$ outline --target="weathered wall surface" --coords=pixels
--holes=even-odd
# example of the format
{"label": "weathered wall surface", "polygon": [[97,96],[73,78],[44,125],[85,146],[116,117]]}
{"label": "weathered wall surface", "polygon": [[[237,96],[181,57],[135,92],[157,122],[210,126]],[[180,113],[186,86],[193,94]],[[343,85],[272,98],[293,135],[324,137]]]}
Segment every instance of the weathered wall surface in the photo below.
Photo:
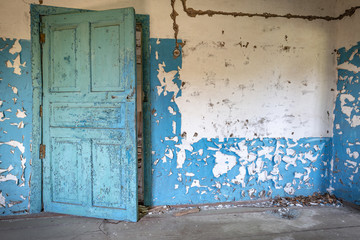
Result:
{"label": "weathered wall surface", "polygon": [[[360,175],[359,171],[360,163],[360,88],[359,76],[360,72],[360,56],[359,52],[360,48],[360,31],[357,23],[360,21],[360,16],[358,14],[349,19],[345,19],[337,24],[337,40],[336,47],[338,48],[337,65],[338,72],[337,81],[337,94],[334,112],[335,117],[334,122],[334,134],[333,138],[334,150],[334,161],[331,165],[333,169],[331,180],[331,188],[337,196],[356,204],[360,204]],[[350,4],[354,4],[354,1],[339,1],[337,8],[346,7]]]}
{"label": "weathered wall surface", "polygon": [[31,75],[30,52],[30,41],[26,40],[15,40],[2,38],[0,41],[0,215],[23,213],[27,213],[30,193],[31,136],[32,110],[32,88]]}
{"label": "weathered wall surface", "polygon": [[[165,0],[152,1],[148,0],[113,0],[97,1],[44,0],[44,5],[99,10],[127,7],[135,7],[137,14],[150,14],[151,56],[151,84],[152,118],[151,131],[152,149],[150,189],[147,202],[154,205],[165,204],[198,203],[256,199],[268,196],[310,194],[317,191],[324,192],[328,187],[332,155],[333,117],[336,89],[335,46],[344,47],[336,42],[335,23],[321,20],[251,17],[236,17],[219,15],[190,17],[184,11],[180,0],[175,1],[175,9],[179,14],[176,19],[179,29],[178,38],[185,42],[181,56],[174,60],[172,53],[175,47],[171,1]],[[0,110],[4,115],[0,123],[8,134],[1,134],[1,142],[18,141],[24,144],[24,153],[15,147],[14,159],[25,156],[23,163],[14,161],[12,175],[25,164],[25,186],[11,184],[7,191],[14,195],[14,199],[26,198],[21,204],[26,205],[29,194],[30,150],[31,124],[31,93],[22,95],[22,102],[30,105],[4,107],[12,97],[8,83],[18,88],[19,100],[23,89],[31,89],[31,78],[23,73],[29,68],[29,60],[26,65],[20,67],[22,74],[13,73],[10,77],[0,81],[2,94],[0,100],[6,100]],[[255,13],[297,14],[323,16],[336,16],[352,5],[340,4],[336,1],[249,0],[231,0],[223,1],[208,0],[204,1],[187,1],[188,6],[195,9]],[[29,4],[39,2],[34,0],[0,1],[0,37],[14,38],[11,43],[19,39],[22,47],[20,54],[29,54],[30,25]],[[19,129],[12,125],[18,108],[23,112],[22,106],[28,116],[22,120],[25,126]],[[0,169],[8,169],[10,160],[4,160],[11,150],[9,145],[2,144]],[[8,60],[13,61],[17,58],[5,49],[1,53],[0,65],[10,71],[4,64]],[[5,203],[4,214],[10,214],[9,197],[3,194]],[[14,128],[14,133],[10,135],[10,126]],[[9,107],[12,112],[6,112]],[[21,180],[21,173],[17,178]]]}
{"label": "weathered wall surface", "polygon": [[[291,138],[314,137],[332,137],[332,102],[335,84],[333,29],[332,23],[321,20],[309,21],[302,19],[235,18],[231,16],[199,16],[191,18],[181,11],[180,5],[178,9],[180,15],[177,19],[180,28],[179,35],[186,43],[184,48],[183,65],[180,75],[185,84],[182,97],[178,102],[182,115],[182,131],[187,133],[190,139],[196,141],[204,137],[226,138],[231,137],[245,137],[249,139],[260,137],[284,137]],[[303,5],[298,11],[288,5],[289,9],[280,4],[257,9],[250,8],[246,5],[224,4],[216,7],[216,3],[204,4],[188,1],[189,6],[198,9],[216,9],[226,11],[239,11],[287,13],[285,12],[325,15],[334,15],[328,10],[324,12],[311,5]],[[200,108],[193,108],[195,102]],[[193,137],[196,132],[198,137]]]}
{"label": "weathered wall surface", "polygon": [[[336,49],[344,48],[349,49],[354,46],[356,45],[360,38],[360,31],[359,33],[358,28],[357,24],[360,20],[360,14],[359,13],[355,14],[350,18],[345,18],[341,21],[336,22],[335,26],[336,28],[336,40],[335,38],[336,45]],[[348,1],[337,0],[335,9],[336,9],[338,15],[343,9],[347,9],[351,7],[351,6],[355,6],[359,5],[359,1],[355,0],[346,0]]]}
{"label": "weathered wall surface", "polygon": [[[183,98],[184,88],[182,77],[179,73],[183,67],[181,58],[173,59],[171,47],[174,41],[170,39],[151,39],[151,87],[153,92],[152,99],[152,133],[153,155],[152,164],[153,184],[152,188],[153,196],[152,203],[156,205],[167,204],[194,204],[214,202],[249,200],[275,196],[308,195],[314,192],[325,192],[329,181],[329,164],[331,157],[331,138],[311,137],[297,139],[287,138],[254,138],[250,139],[234,137],[220,139],[216,137],[210,138],[202,137],[195,141],[188,141],[193,137],[182,131],[182,122],[183,114],[178,105],[178,100]],[[194,111],[201,108],[197,103],[193,103]]]}
{"label": "weathered wall surface", "polygon": [[344,48],[338,49],[338,72],[337,95],[335,108],[334,135],[334,147],[335,157],[333,173],[333,187],[337,196],[360,205],[360,172],[359,174],[360,160],[359,156],[360,150],[360,84],[359,80],[360,74],[360,42],[349,49]]}
{"label": "weathered wall surface", "polygon": [[[179,15],[176,19],[179,29],[179,37],[186,43],[182,50],[182,55],[174,61],[172,57],[171,39],[152,39],[151,50],[151,70],[153,120],[152,131],[153,155],[152,204],[202,203],[256,199],[279,195],[286,196],[324,192],[328,187],[332,140],[333,104],[335,92],[335,60],[334,43],[331,37],[334,33],[333,24],[325,21],[308,21],[301,19],[289,19],[237,18],[230,16],[199,16],[192,18],[186,15],[177,1],[175,8]],[[211,0],[206,4],[188,1],[189,7],[204,10],[211,9],[227,11],[272,12],[280,13],[295,12],[301,14],[333,15],[330,9],[308,8],[303,6],[297,11],[287,5],[268,6],[260,10],[245,4],[240,6],[228,1],[220,6]]]}

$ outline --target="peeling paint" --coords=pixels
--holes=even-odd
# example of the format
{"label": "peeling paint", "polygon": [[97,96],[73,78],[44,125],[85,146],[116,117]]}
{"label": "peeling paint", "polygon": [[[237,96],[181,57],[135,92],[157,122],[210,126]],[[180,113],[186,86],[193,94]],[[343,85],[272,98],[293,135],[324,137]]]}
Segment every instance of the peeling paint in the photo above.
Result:
{"label": "peeling paint", "polygon": [[338,71],[340,69],[350,71],[354,73],[356,73],[360,71],[360,67],[355,66],[355,65],[349,63],[349,62],[345,62],[343,63],[337,67]]}
{"label": "peeling paint", "polygon": [[360,47],[360,42],[348,49],[343,48],[338,49],[338,60],[337,58],[338,70],[337,95],[334,113],[335,117],[334,124],[334,161],[332,161],[332,179],[329,191],[333,192],[336,196],[359,205],[360,203],[360,176],[359,169],[360,159],[359,157],[360,147],[357,143],[359,142],[360,122],[360,59],[359,53]]}
{"label": "peeling paint", "polygon": [[357,159],[359,156],[359,152],[356,151],[352,152],[351,153],[351,149],[349,147],[348,149],[347,147],[346,152],[350,158],[352,158]]}
{"label": "peeling paint", "polygon": [[21,68],[19,67],[24,67],[26,66],[26,62],[20,63],[20,53],[13,61],[12,63],[9,59],[6,63],[6,67],[8,68],[12,68],[14,69],[13,72],[14,73],[18,75],[21,75]]}
{"label": "peeling paint", "polygon": [[172,107],[170,105],[168,108],[169,112],[173,115],[176,115],[176,113]]}
{"label": "peeling paint", "polygon": [[[338,105],[335,114],[344,118],[336,124],[337,136],[342,141],[335,143],[335,147],[345,144],[345,148],[338,153],[341,164],[337,164],[335,159],[331,159],[331,137],[303,137],[295,131],[294,138],[290,136],[293,129],[287,129],[288,136],[260,135],[269,131],[274,118],[240,118],[235,110],[229,111],[234,114],[222,118],[220,113],[221,121],[211,124],[205,115],[193,118],[194,131],[189,131],[182,123],[183,116],[189,117],[193,111],[221,109],[233,109],[247,104],[234,103],[227,95],[216,101],[213,97],[207,102],[190,102],[200,106],[189,109],[183,108],[181,102],[196,100],[202,93],[196,86],[203,76],[208,85],[219,91],[219,82],[228,88],[229,81],[215,78],[213,74],[219,73],[216,69],[190,80],[183,69],[181,56],[173,60],[173,51],[174,39],[151,39],[151,104],[156,111],[152,117],[151,129],[152,155],[152,195],[154,204],[206,203],[225,201],[256,199],[265,195],[306,195],[316,191],[340,191],[340,178],[346,186],[358,184],[359,150],[356,138],[348,130],[356,132],[360,121],[358,112],[359,98],[353,93],[348,91],[347,86],[338,90]],[[20,40],[2,39],[0,45],[0,54],[4,74],[0,76],[2,87],[0,106],[0,116],[1,130],[5,133],[1,143],[2,164],[0,170],[1,175],[13,174],[18,180],[18,186],[12,180],[1,182],[0,204],[6,208],[5,212],[27,210],[29,201],[28,190],[31,157],[30,152],[31,104],[25,100],[32,98],[25,83],[31,82],[25,73],[29,71],[29,47]],[[225,35],[220,39],[211,39],[203,44],[222,52],[236,43],[241,57],[244,53],[244,64],[254,64],[254,56],[243,51],[246,49],[254,52],[265,47],[269,51],[286,50],[282,54],[286,55],[295,51],[291,36],[284,39],[290,43],[271,46],[255,46],[253,42],[237,39],[233,42],[229,42]],[[350,85],[354,85],[358,79],[356,75],[360,66],[344,62],[338,64],[339,71],[345,74],[338,78]],[[309,119],[288,112],[290,108],[283,107],[284,116],[274,116],[292,122],[292,126],[304,126]],[[329,169],[345,170],[345,174],[336,174],[337,183],[333,186],[328,187]],[[251,83],[247,84],[241,83],[233,92],[245,94],[258,87]],[[349,62],[357,61],[359,51],[356,49],[350,53]],[[227,56],[225,63],[231,69],[235,63],[232,58]],[[309,87],[298,91],[311,97]],[[270,83],[279,88],[286,88],[286,84],[280,85],[279,81]],[[193,98],[184,97],[185,90],[193,94]],[[203,126],[213,127],[204,131],[194,126]],[[241,125],[247,136],[240,130],[232,127]],[[356,9],[352,9],[345,16],[352,15]],[[179,30],[174,18],[174,30]],[[203,116],[202,124],[195,122]],[[174,8],[172,18],[176,17],[177,13]],[[282,108],[280,104],[269,108]],[[331,135],[313,134],[313,136],[329,136]],[[13,196],[7,193],[15,189]],[[268,101],[269,106],[277,101]],[[185,7],[191,15],[191,8]],[[216,60],[209,52],[209,58]],[[198,45],[197,52],[203,46]],[[197,68],[203,70],[200,64]],[[282,91],[276,91],[280,96]],[[225,61],[221,61],[222,68]],[[306,84],[312,85],[309,80]],[[308,136],[312,134],[302,134]]]}
{"label": "peeling paint", "polygon": [[11,87],[14,94],[18,94],[18,90],[17,87],[12,86],[9,84],[7,85],[10,87]]}
{"label": "peeling paint", "polygon": [[24,122],[22,121],[19,123],[12,123],[9,125],[16,126],[20,129],[20,128],[24,128]]}
{"label": "peeling paint", "polygon": [[174,84],[173,80],[178,72],[177,70],[166,72],[165,69],[166,66],[164,62],[158,65],[158,74],[157,76],[161,85],[157,87],[159,97],[162,93],[166,96],[168,92],[173,92],[176,97],[180,89],[179,88],[176,84]]}
{"label": "peeling paint", "polygon": [[25,118],[27,116],[25,111],[20,111],[22,110],[17,109],[16,116],[18,118]]}
{"label": "peeling paint", "polygon": [[3,196],[1,190],[0,193],[0,208],[6,207],[5,206],[5,197]]}
{"label": "peeling paint", "polygon": [[246,171],[246,167],[242,166],[239,169],[239,175],[236,176],[235,179],[231,180],[232,183],[237,184],[241,184],[241,185],[244,189],[245,187],[246,182],[245,184]]}
{"label": "peeling paint", "polygon": [[0,112],[0,122],[2,122],[6,120],[9,120],[11,118],[6,118],[4,114],[4,112]]}
{"label": "peeling paint", "polygon": [[12,165],[11,165],[6,169],[0,169],[0,174],[1,174],[5,172],[9,172],[14,169]]}
{"label": "peeling paint", "polygon": [[[274,194],[282,196],[293,195],[309,195],[315,192],[325,192],[329,182],[329,173],[331,154],[331,138],[302,138],[298,139],[280,138],[202,138],[196,133],[189,134],[181,129],[181,123],[182,113],[177,105],[178,101],[183,101],[181,76],[178,72],[182,69],[181,58],[172,59],[171,49],[172,40],[162,39],[158,45],[156,39],[152,39],[151,44],[152,54],[151,58],[152,66],[158,71],[152,73],[151,80],[153,90],[155,94],[150,102],[158,114],[152,118],[153,138],[153,189],[153,204],[158,205],[167,204],[206,203],[255,199]],[[166,162],[156,160],[166,157]],[[154,55],[157,50],[159,59]]]}
{"label": "peeling paint", "polygon": [[22,48],[18,39],[16,40],[15,41],[11,49],[9,49],[9,53],[15,55],[13,54],[19,53],[21,52]]}
{"label": "peeling paint", "polygon": [[0,215],[19,214],[29,213],[30,177],[31,168],[30,166],[31,152],[30,145],[32,126],[32,87],[30,73],[32,69],[25,63],[30,62],[30,41],[19,39],[10,39],[2,38],[0,41],[0,72],[0,94],[1,98],[0,103],[0,128],[3,133],[0,138],[0,154],[1,158],[0,165]]}
{"label": "peeling paint", "polygon": [[18,179],[15,175],[11,174],[8,174],[4,176],[2,175],[0,175],[0,182],[13,181],[15,181],[17,185]]}
{"label": "peeling paint", "polygon": [[294,195],[295,191],[295,189],[293,188],[291,183],[287,183],[285,187],[284,186],[284,190],[287,194],[291,195]]}
{"label": "peeling paint", "polygon": [[4,144],[7,145],[18,148],[21,152],[22,153],[26,152],[25,151],[25,147],[24,147],[23,143],[16,141],[12,140],[8,142],[0,142],[0,145]]}

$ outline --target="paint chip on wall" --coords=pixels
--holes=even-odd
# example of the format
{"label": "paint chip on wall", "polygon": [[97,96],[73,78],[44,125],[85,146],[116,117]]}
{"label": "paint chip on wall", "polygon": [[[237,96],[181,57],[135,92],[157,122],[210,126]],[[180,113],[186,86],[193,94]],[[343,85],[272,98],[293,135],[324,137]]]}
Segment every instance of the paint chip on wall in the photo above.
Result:
{"label": "paint chip on wall", "polygon": [[18,39],[16,40],[15,41],[12,47],[9,51],[9,53],[13,54],[14,55],[16,53],[20,53],[22,49],[21,45],[20,44]]}
{"label": "paint chip on wall", "polygon": [[18,90],[17,87],[12,86],[9,84],[7,85],[10,87],[11,87],[14,94],[18,94]]}
{"label": "paint chip on wall", "polygon": [[15,181],[17,185],[18,181],[18,179],[15,175],[11,174],[8,174],[4,176],[2,175],[0,175],[0,182],[13,181]]}
{"label": "paint chip on wall", "polygon": [[2,144],[8,145],[13,147],[17,147],[20,151],[22,153],[26,152],[25,151],[25,148],[23,144],[24,143],[21,143],[17,141],[12,140],[8,142],[0,142],[0,145],[4,145]]}
{"label": "paint chip on wall", "polygon": [[1,190],[0,192],[0,208],[2,208],[6,207],[5,204],[5,197],[3,196]]}
{"label": "paint chip on wall", "polygon": [[285,187],[284,186],[284,191],[288,194],[293,195],[295,193],[295,189],[292,187],[291,183],[287,183]]}
{"label": "paint chip on wall", "polygon": [[17,113],[16,114],[17,118],[24,118],[28,115],[26,115],[26,111],[25,110],[21,111],[22,110],[17,109]]}
{"label": "paint chip on wall", "polygon": [[6,118],[4,114],[4,112],[0,112],[0,122],[2,122],[6,120],[9,120],[11,118]]}
{"label": "paint chip on wall", "polygon": [[26,66],[26,62],[25,62],[21,64],[20,61],[20,54],[18,54],[18,55],[15,59],[15,61],[14,59],[12,64],[10,60],[9,59],[6,63],[6,66],[9,68],[14,68],[13,74],[14,73],[18,75],[21,75],[21,68],[19,67],[24,67]]}
{"label": "paint chip on wall", "polygon": [[236,158],[235,156],[227,155],[222,153],[218,151],[215,155],[215,165],[212,171],[214,176],[217,178],[231,170],[236,164],[237,163]]}

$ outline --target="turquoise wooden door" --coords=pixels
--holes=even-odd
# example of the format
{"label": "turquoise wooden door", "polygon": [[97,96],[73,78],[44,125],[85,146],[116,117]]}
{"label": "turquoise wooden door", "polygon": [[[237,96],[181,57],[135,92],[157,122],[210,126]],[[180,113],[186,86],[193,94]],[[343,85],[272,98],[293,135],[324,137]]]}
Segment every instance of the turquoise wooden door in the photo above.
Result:
{"label": "turquoise wooden door", "polygon": [[42,18],[43,31],[45,38],[43,49],[43,142],[46,146],[46,156],[43,160],[43,195],[44,211],[76,215],[120,220],[137,221],[137,194],[136,115],[135,14],[133,8],[115,10],[46,16]]}

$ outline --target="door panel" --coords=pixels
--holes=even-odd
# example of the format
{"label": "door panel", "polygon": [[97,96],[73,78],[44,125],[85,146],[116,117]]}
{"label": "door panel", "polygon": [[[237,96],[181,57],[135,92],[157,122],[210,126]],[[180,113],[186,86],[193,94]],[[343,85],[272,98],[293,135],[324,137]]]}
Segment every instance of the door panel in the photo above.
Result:
{"label": "door panel", "polygon": [[[77,34],[77,26],[72,26],[70,27],[54,28],[51,33],[52,34],[51,59],[52,62],[50,71],[51,77],[51,87],[50,85],[51,92],[56,92],[71,91],[69,92],[79,91],[77,68],[77,63],[78,56],[76,56],[79,43],[79,40]],[[60,48],[57,46],[63,46]]]}
{"label": "door panel", "polygon": [[121,34],[124,30],[123,24],[109,23],[105,23],[103,24],[92,24],[92,43],[91,47],[92,51],[91,57],[92,69],[92,91],[124,91],[124,83],[120,77],[123,70],[123,61],[118,60],[124,58],[124,36]]}
{"label": "door panel", "polygon": [[[81,190],[83,182],[82,179],[82,151],[81,142],[75,138],[71,138],[53,137],[51,143],[50,159],[51,163],[50,170],[51,177],[52,195],[52,201],[54,202],[72,204],[82,204],[82,199],[79,194]],[[73,166],[70,169],[69,166]]]}
{"label": "door panel", "polygon": [[[92,153],[93,157],[92,166],[92,195],[93,197],[92,202],[93,206],[102,207],[108,207],[125,209],[126,198],[125,200],[116,196],[126,196],[126,185],[123,184],[125,180],[124,177],[124,171],[126,168],[124,152],[119,141],[99,140],[92,140]],[[104,157],[110,161],[101,161]],[[115,160],[120,159],[121,161]]]}
{"label": "door panel", "polygon": [[47,147],[48,154],[43,161],[43,198],[45,211],[77,215],[122,220],[137,221],[137,190],[136,119],[135,16],[133,8],[115,10],[46,16],[42,18],[46,38],[43,47],[43,142]]}
{"label": "door panel", "polygon": [[64,102],[58,103],[50,103],[50,118],[50,127],[72,127],[95,128],[117,128],[124,129],[126,120],[122,118],[125,114],[126,103],[114,103],[110,105],[89,103],[80,103]]}

